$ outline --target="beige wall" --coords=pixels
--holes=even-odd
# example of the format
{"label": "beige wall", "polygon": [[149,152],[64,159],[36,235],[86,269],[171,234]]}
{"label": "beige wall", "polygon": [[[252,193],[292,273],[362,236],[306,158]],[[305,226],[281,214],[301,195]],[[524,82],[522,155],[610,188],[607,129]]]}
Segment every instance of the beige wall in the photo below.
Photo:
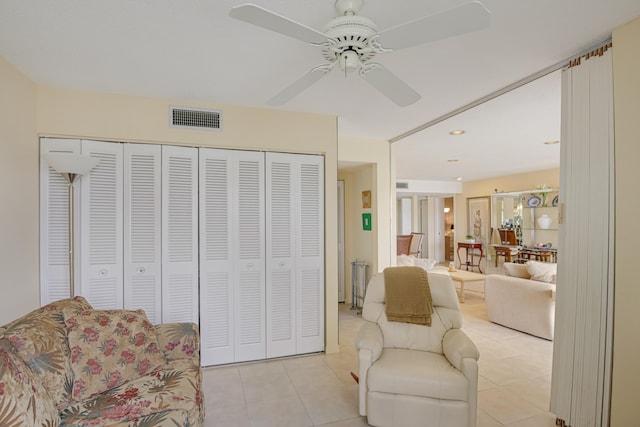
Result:
{"label": "beige wall", "polygon": [[36,129],[36,87],[0,56],[0,247],[0,325],[39,306],[39,183],[38,179],[39,163],[39,147]]}
{"label": "beige wall", "polygon": [[523,191],[535,188],[536,185],[545,184],[553,188],[559,188],[559,169],[551,169],[547,170],[499,177],[463,183],[463,192],[455,196],[455,210],[456,224],[455,235],[457,240],[461,240],[469,232],[467,229],[467,198],[489,196],[494,193],[496,189],[500,192],[508,192]]}
{"label": "beige wall", "polygon": [[[335,116],[285,112],[274,110],[210,104],[181,100],[158,99],[74,91],[43,87],[35,87],[5,63],[0,63],[0,88],[10,88],[11,98],[3,96],[0,100],[0,108],[9,112],[6,125],[1,126],[0,136],[9,130],[3,143],[2,172],[11,175],[3,180],[12,197],[21,201],[8,212],[3,207],[1,224],[12,234],[2,241],[15,241],[11,253],[0,260],[11,263],[7,272],[3,267],[0,287],[4,290],[19,283],[24,290],[19,297],[25,301],[19,305],[7,300],[0,302],[0,315],[6,321],[39,305],[38,264],[38,183],[39,147],[37,136],[76,137],[99,140],[181,144],[185,145],[323,154],[325,158],[325,237],[327,255],[325,264],[326,286],[326,301],[337,301],[337,261],[334,255],[337,244],[337,222],[335,213],[337,208],[337,121]],[[221,109],[223,113],[223,131],[218,132],[168,128],[169,105]],[[338,352],[338,317],[336,304],[326,304],[326,352]],[[19,239],[14,235],[20,231],[8,223],[18,218],[23,231]],[[29,175],[20,179],[20,190],[14,189],[16,176]],[[7,146],[8,140],[18,140],[20,145],[12,142],[10,151]]]}
{"label": "beige wall", "polygon": [[638,280],[637,249],[640,238],[640,228],[638,224],[638,212],[640,212],[640,200],[637,196],[637,187],[640,180],[640,169],[637,164],[640,157],[640,148],[638,132],[638,121],[640,117],[640,50],[640,18],[614,31],[613,36],[614,105],[615,113],[615,151],[616,185],[615,198],[616,220],[614,322],[614,333],[611,426],[627,426],[638,425],[638,406],[637,392],[640,381],[640,369],[638,369],[638,356],[640,352],[640,318],[637,313],[640,299],[640,285]]}
{"label": "beige wall", "polygon": [[[366,165],[371,169],[358,170],[353,177],[359,183],[349,189],[345,188],[345,198],[353,202],[351,220],[358,219],[354,229],[344,231],[354,244],[352,248],[359,248],[347,254],[347,281],[350,287],[350,262],[356,258],[369,260],[369,272],[374,273],[380,271],[391,264],[393,253],[395,259],[395,230],[392,226],[394,222],[392,210],[395,209],[395,191],[395,170],[393,166],[393,159],[390,145],[388,141],[359,138],[347,138],[343,137],[339,139],[338,152],[338,157],[341,162],[353,162]],[[372,212],[372,232],[362,232],[361,214],[365,212]],[[361,192],[365,190],[372,190],[372,209],[366,210],[361,207]],[[370,248],[364,248],[360,238],[373,239]],[[369,188],[364,188],[367,184],[367,176],[370,176]],[[343,174],[353,174],[349,169]],[[345,179],[346,188],[349,180]]]}
{"label": "beige wall", "polygon": [[[345,183],[345,298],[345,303],[351,303],[351,279],[351,262],[357,259],[369,263],[369,273],[367,279],[371,277],[371,272],[376,264],[377,228],[373,226],[375,222],[376,213],[373,208],[366,209],[362,207],[362,191],[372,191],[372,207],[376,199],[373,195],[375,176],[373,165],[368,164],[339,172],[339,179],[343,179]],[[362,213],[372,213],[372,231],[365,231],[362,227]]]}

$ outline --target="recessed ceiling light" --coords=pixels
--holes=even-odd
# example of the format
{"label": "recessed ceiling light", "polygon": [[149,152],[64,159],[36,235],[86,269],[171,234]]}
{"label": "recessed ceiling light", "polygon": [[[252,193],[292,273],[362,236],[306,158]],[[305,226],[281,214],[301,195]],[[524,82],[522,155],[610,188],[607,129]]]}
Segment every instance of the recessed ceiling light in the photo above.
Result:
{"label": "recessed ceiling light", "polygon": [[461,177],[456,178],[457,181],[461,181],[464,179]]}
{"label": "recessed ceiling light", "polygon": [[452,135],[456,136],[465,134],[465,130],[464,130],[458,129],[460,130],[453,130],[449,132]]}
{"label": "recessed ceiling light", "polygon": [[552,140],[548,141],[545,141],[544,144],[547,145],[552,145],[557,144],[561,141],[557,140]]}
{"label": "recessed ceiling light", "polygon": [[447,160],[449,163],[455,163],[459,161],[458,159],[451,159]]}

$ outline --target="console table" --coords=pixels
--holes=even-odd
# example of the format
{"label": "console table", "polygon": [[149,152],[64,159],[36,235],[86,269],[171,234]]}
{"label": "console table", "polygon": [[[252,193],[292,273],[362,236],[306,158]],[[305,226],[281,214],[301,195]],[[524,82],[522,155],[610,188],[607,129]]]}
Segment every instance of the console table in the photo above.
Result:
{"label": "console table", "polygon": [[[471,270],[472,272],[474,267],[477,267],[480,273],[483,273],[480,264],[482,260],[483,254],[483,247],[482,243],[478,243],[458,242],[457,253],[460,269],[464,264],[468,272],[471,266]],[[463,264],[461,260],[460,251],[461,249],[465,249],[466,254],[465,259],[465,263]],[[477,263],[475,263],[476,256],[475,251],[477,248],[479,251],[479,255]]]}

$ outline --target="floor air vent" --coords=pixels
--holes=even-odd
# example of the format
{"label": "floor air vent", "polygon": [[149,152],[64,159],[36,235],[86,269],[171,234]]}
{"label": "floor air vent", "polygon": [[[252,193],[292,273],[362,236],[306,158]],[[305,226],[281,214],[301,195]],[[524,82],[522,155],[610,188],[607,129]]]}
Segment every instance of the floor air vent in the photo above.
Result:
{"label": "floor air vent", "polygon": [[192,108],[189,108],[170,106],[170,126],[175,127],[210,130],[222,130],[222,112],[217,110],[212,110]]}

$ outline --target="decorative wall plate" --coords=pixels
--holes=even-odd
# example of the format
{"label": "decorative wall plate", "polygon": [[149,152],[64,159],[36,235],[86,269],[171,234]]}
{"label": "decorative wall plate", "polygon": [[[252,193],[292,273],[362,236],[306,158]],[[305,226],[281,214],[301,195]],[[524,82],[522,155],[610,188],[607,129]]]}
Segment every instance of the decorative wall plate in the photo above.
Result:
{"label": "decorative wall plate", "polygon": [[535,207],[539,206],[541,202],[541,198],[537,196],[533,195],[535,196],[531,196],[527,201],[527,205],[530,207]]}
{"label": "decorative wall plate", "polygon": [[557,195],[553,198],[552,202],[552,206],[556,207],[558,204],[558,195]]}

